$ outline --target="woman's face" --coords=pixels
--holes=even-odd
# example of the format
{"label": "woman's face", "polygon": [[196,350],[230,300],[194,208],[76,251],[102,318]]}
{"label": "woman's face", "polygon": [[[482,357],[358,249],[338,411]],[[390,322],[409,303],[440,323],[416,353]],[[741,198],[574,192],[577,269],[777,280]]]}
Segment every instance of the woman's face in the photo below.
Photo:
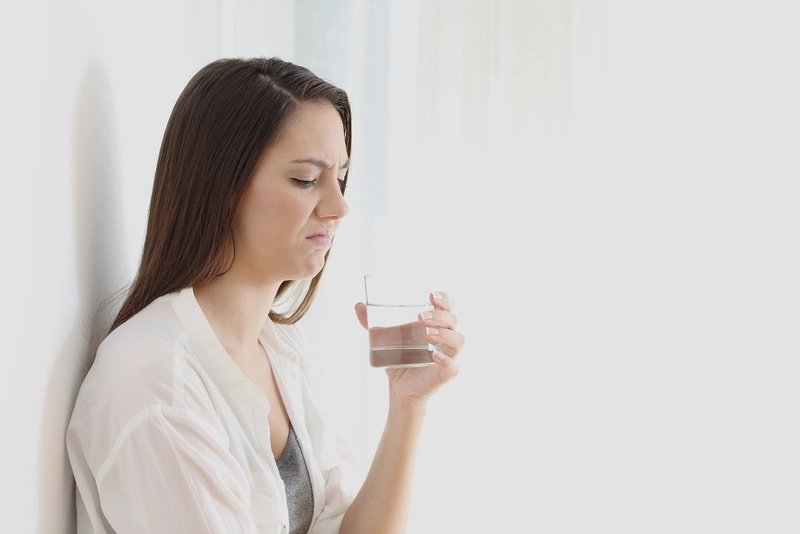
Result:
{"label": "woman's face", "polygon": [[340,187],[349,163],[341,118],[335,108],[329,103],[307,102],[301,104],[285,126],[279,138],[264,150],[240,201],[234,221],[236,236],[236,255],[233,268],[255,283],[279,283],[285,280],[310,279],[324,267],[324,258],[340,221],[349,212]]}

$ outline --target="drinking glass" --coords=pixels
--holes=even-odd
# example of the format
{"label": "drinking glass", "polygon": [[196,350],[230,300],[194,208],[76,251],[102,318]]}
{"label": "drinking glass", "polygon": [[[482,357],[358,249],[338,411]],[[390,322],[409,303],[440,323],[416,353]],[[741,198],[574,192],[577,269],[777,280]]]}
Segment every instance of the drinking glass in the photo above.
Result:
{"label": "drinking glass", "polygon": [[441,349],[440,343],[431,343],[424,337],[424,327],[418,320],[419,313],[433,309],[429,296],[432,290],[430,277],[419,274],[373,274],[364,276],[366,296],[368,327],[370,346],[370,365],[377,368],[398,367],[413,367],[433,364],[432,351]]}

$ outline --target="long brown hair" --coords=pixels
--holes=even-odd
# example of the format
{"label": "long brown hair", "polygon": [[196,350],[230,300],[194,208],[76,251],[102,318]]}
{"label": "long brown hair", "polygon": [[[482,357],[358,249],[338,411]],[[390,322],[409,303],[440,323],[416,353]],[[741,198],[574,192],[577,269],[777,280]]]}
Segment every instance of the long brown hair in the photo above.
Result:
{"label": "long brown hair", "polygon": [[[276,58],[218,59],[202,68],[190,81],[176,102],[166,127],[156,168],[141,263],[130,290],[111,327],[112,331],[160,296],[206,282],[226,272],[232,264],[236,246],[233,221],[240,199],[256,164],[264,149],[273,142],[300,103],[311,101],[331,102],[342,119],[347,155],[351,153],[351,113],[347,93],[302,67]],[[274,322],[291,324],[299,320],[311,305],[323,270],[310,281],[284,281],[277,292],[276,303],[289,300],[287,312],[270,311],[270,317]]]}

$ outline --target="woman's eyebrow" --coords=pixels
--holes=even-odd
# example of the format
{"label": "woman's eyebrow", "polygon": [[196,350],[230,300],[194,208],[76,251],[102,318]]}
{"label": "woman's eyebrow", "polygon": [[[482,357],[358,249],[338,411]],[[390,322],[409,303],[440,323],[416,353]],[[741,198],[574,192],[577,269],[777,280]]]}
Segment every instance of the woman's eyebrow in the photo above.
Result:
{"label": "woman's eyebrow", "polygon": [[[293,159],[292,163],[309,163],[318,167],[326,169],[331,169],[333,165],[322,160],[314,158],[304,158],[306,159],[294,160]],[[349,157],[346,162],[340,167],[340,171],[341,170],[349,168],[351,161]]]}

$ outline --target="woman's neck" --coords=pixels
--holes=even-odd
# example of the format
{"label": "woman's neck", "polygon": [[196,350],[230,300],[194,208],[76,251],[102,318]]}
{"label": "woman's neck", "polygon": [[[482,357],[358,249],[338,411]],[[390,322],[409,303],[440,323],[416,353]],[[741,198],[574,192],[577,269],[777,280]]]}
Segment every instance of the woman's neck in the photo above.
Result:
{"label": "woman's neck", "polygon": [[280,283],[268,284],[253,284],[239,278],[233,269],[205,284],[194,288],[195,296],[215,334],[232,359],[237,360],[251,357],[255,354],[261,329],[268,318],[269,313]]}

